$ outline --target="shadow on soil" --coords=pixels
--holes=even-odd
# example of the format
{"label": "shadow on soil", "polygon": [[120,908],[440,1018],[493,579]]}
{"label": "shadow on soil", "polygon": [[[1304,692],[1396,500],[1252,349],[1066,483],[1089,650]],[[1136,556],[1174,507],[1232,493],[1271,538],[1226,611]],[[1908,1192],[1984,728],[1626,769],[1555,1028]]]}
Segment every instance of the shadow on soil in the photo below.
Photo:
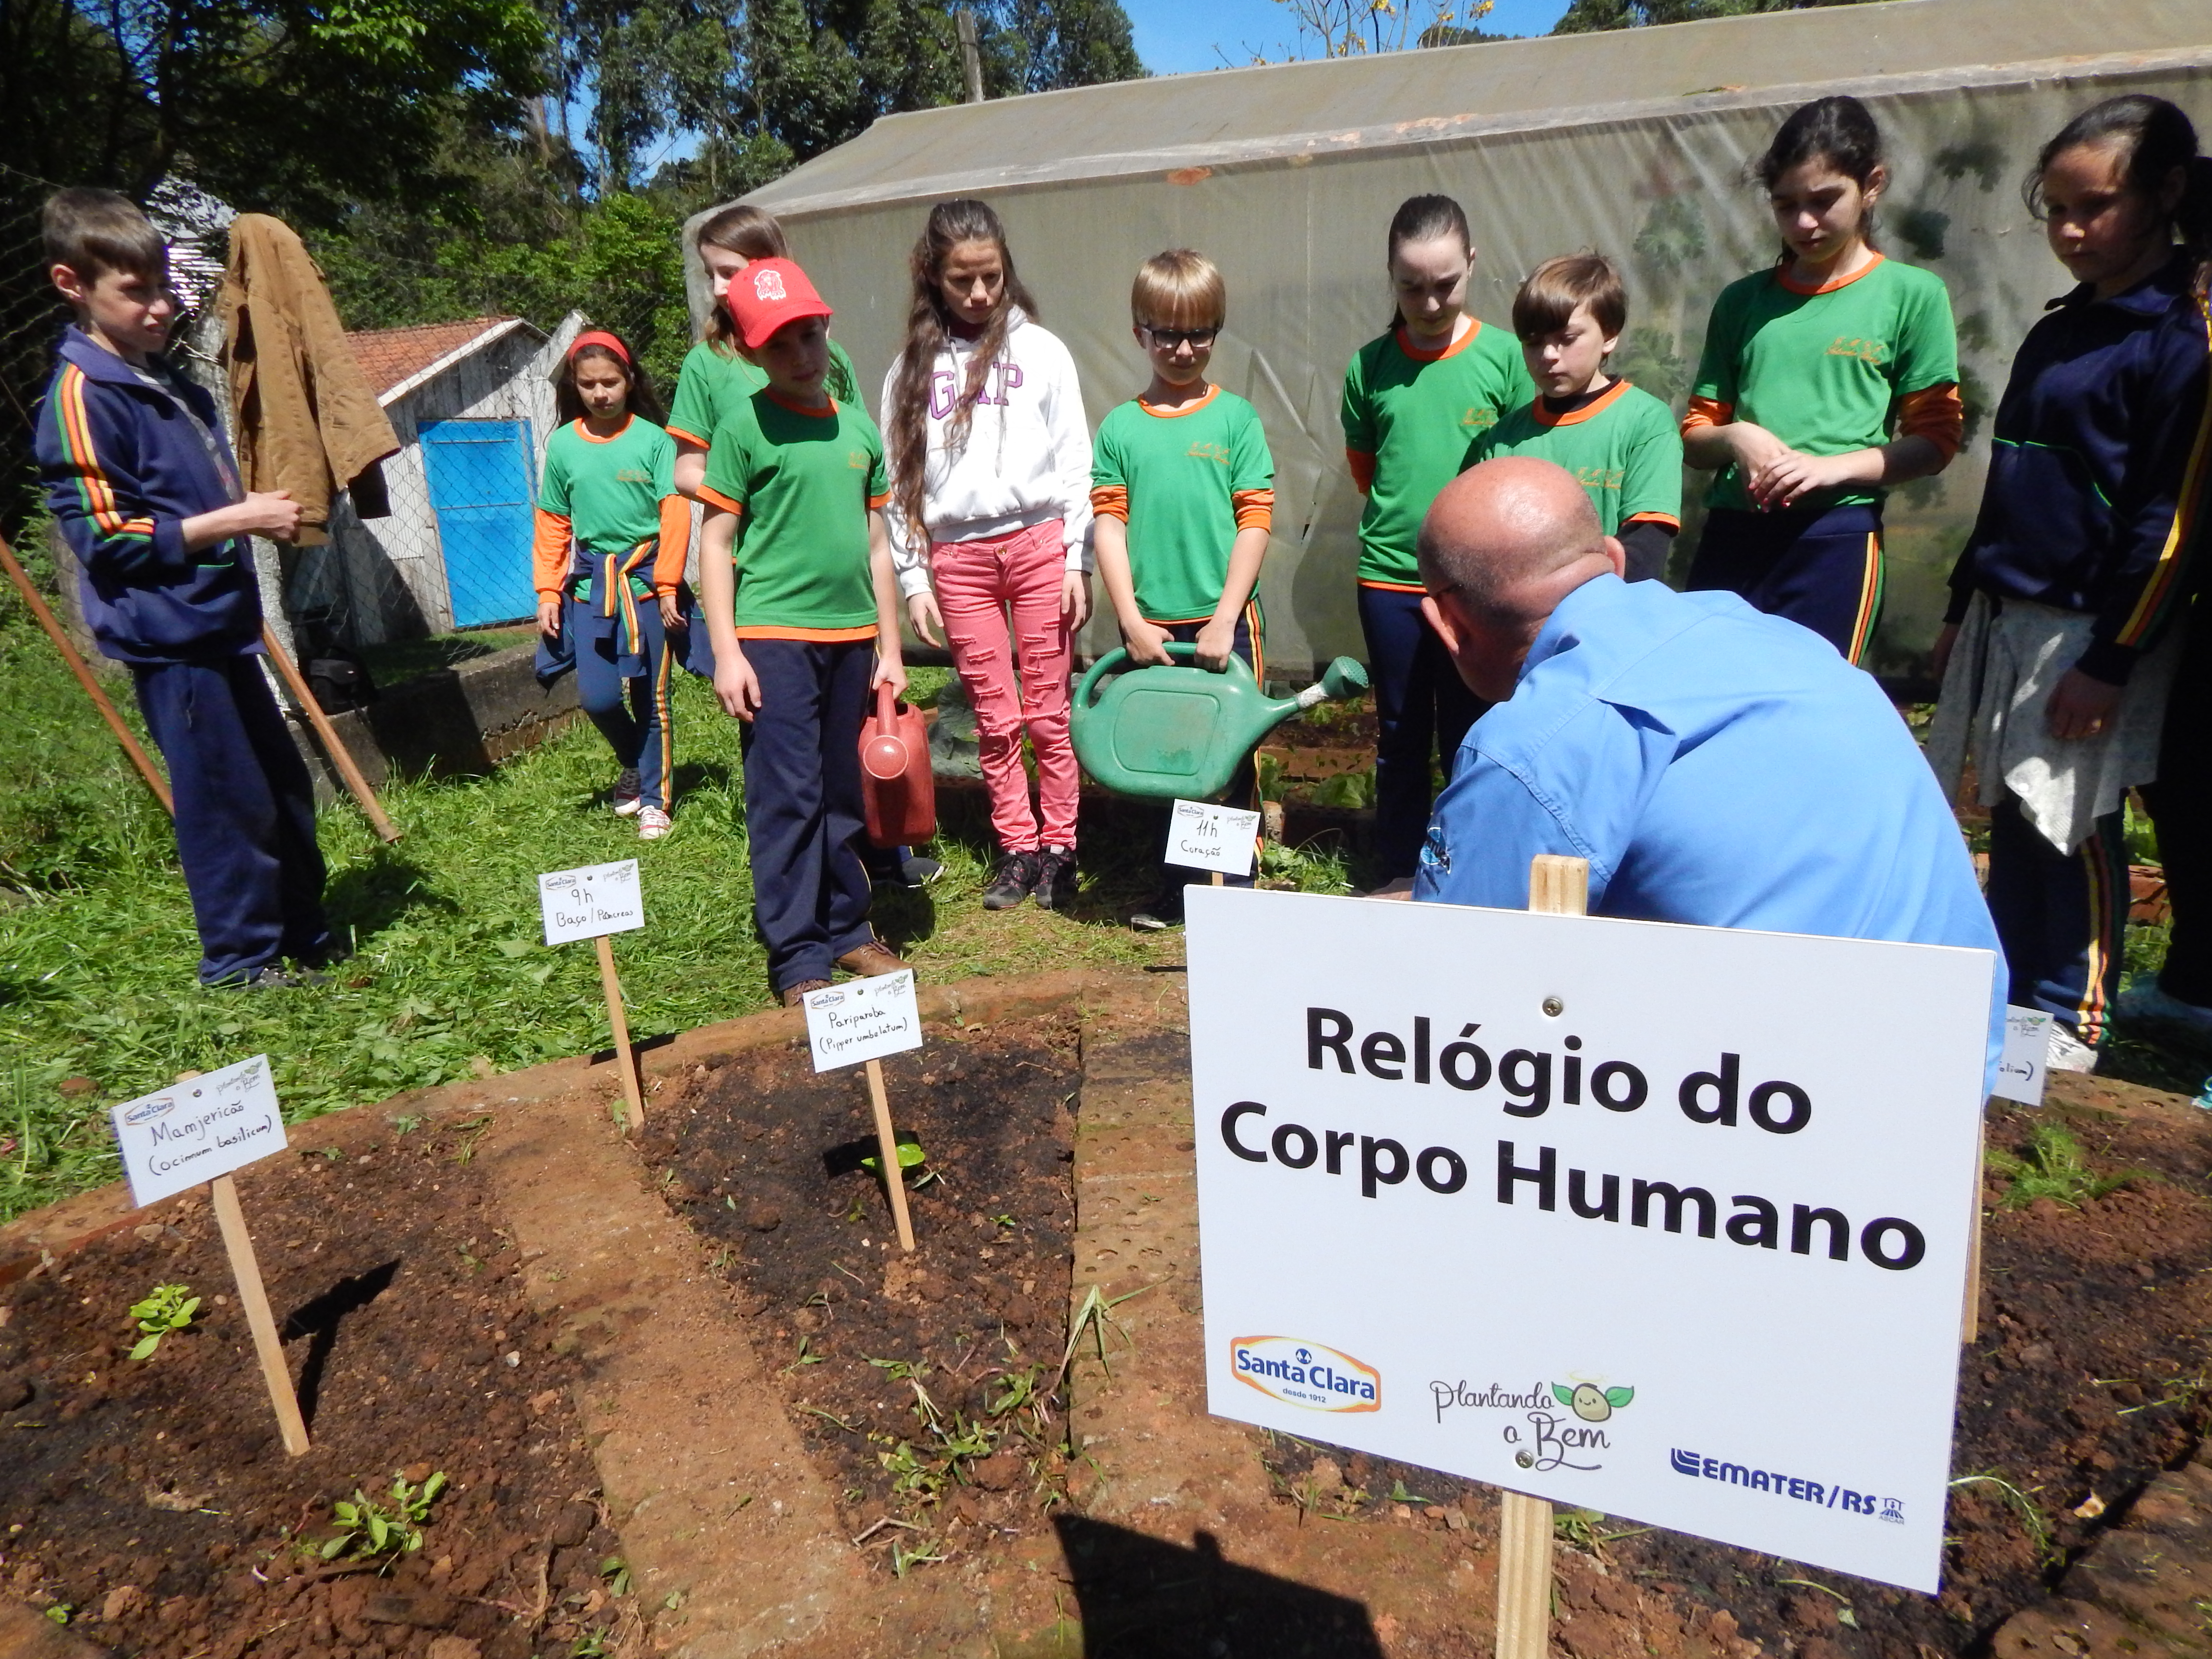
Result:
{"label": "shadow on soil", "polygon": [[1266,1654],[1298,1659],[1382,1659],[1383,1649],[1363,1603],[1228,1561],[1213,1535],[1200,1530],[1188,1548],[1086,1517],[1063,1514],[1054,1519],[1079,1610],[1085,1659],[1218,1659],[1224,1655]]}
{"label": "shadow on soil", "polygon": [[280,1326],[280,1340],[289,1341],[306,1335],[310,1340],[295,1391],[302,1417],[312,1430],[323,1376],[343,1318],[373,1303],[391,1284],[401,1263],[398,1258],[347,1278],[292,1312]]}

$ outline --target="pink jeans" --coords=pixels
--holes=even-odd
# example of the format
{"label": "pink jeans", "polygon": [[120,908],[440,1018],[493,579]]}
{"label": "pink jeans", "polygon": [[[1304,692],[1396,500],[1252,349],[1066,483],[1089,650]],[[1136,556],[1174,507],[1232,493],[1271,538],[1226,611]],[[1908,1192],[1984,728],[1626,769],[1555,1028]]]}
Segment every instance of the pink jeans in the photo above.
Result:
{"label": "pink jeans", "polygon": [[[931,570],[954,659],[976,711],[981,764],[990,801],[994,830],[1004,852],[1036,852],[1042,845],[1075,845],[1080,775],[1069,732],[1072,636],[1060,611],[1065,566],[1061,520],[1054,519],[1002,537],[932,544]],[[1024,726],[1036,758],[1042,825],[1033,812],[1021,750]]]}

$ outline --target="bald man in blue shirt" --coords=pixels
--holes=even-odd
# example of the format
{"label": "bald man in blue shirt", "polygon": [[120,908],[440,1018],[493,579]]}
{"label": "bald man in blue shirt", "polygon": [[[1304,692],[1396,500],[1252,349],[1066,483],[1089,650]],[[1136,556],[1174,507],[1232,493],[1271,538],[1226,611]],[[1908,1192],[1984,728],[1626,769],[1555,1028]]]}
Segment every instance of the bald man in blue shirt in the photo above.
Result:
{"label": "bald man in blue shirt", "polygon": [[[1525,908],[1532,855],[1560,853],[1589,860],[1590,913],[1631,919],[1998,950],[1996,935],[1955,820],[1911,734],[1875,683],[1816,634],[1720,591],[1679,594],[1658,582],[1625,582],[1621,544],[1604,534],[1584,489],[1565,470],[1541,459],[1511,458],[1484,463],[1449,483],[1432,504],[1419,540],[1425,614],[1469,688],[1496,705],[1470,730],[1433,814],[1413,896],[1418,901]],[[2002,980],[1992,1012],[1993,1041],[2002,1047]]]}

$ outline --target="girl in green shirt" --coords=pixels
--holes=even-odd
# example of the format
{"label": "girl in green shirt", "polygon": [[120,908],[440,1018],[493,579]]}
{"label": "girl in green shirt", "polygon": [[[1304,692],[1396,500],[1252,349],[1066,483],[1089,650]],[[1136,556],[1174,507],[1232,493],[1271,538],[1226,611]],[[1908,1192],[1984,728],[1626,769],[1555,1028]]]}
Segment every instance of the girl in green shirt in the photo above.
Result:
{"label": "girl in green shirt", "polygon": [[1351,477],[1367,500],[1358,529],[1358,600],[1378,717],[1375,845],[1385,890],[1409,888],[1428,826],[1432,752],[1448,779],[1464,733],[1481,711],[1422,619],[1416,545],[1421,521],[1437,492],[1458,473],[1472,441],[1534,395],[1517,343],[1509,331],[1487,327],[1464,310],[1475,254],[1464,211],[1450,197],[1426,194],[1401,204],[1390,225],[1387,258],[1396,301],[1389,329],[1358,350],[1346,371],[1340,411]]}
{"label": "girl in green shirt", "polygon": [[1864,656],[1879,614],[1882,587],[1881,503],[1887,487],[1942,471],[1963,437],[1954,323],[1945,286],[1933,273],[1888,259],[1871,246],[1872,214],[1887,181],[1878,127],[1857,99],[1835,95],[1801,107],[1785,121],[1756,169],[1786,248],[1774,266],[1732,283],[1715,303],[1683,431],[1688,464],[1717,473],[1687,587],[1735,591],[1760,610],[1786,617],[1824,635],[1853,664]]}

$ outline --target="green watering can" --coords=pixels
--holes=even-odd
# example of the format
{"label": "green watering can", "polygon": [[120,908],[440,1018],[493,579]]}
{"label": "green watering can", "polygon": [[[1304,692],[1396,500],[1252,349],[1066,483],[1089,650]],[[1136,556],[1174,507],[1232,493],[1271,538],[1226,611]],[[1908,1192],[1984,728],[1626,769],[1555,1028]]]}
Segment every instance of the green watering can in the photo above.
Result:
{"label": "green watering can", "polygon": [[[1274,726],[1324,701],[1359,695],[1370,686],[1364,666],[1346,656],[1333,660],[1320,681],[1291,698],[1270,699],[1261,691],[1246,662],[1232,654],[1222,673],[1190,665],[1197,653],[1194,645],[1170,641],[1164,647],[1176,663],[1127,670],[1126,650],[1118,648],[1100,658],[1084,676],[1073,693],[1073,741],[1082,767],[1102,786],[1121,794],[1156,799],[1214,799],[1226,791],[1238,766]],[[1122,670],[1095,702],[1092,696],[1099,680]]]}

